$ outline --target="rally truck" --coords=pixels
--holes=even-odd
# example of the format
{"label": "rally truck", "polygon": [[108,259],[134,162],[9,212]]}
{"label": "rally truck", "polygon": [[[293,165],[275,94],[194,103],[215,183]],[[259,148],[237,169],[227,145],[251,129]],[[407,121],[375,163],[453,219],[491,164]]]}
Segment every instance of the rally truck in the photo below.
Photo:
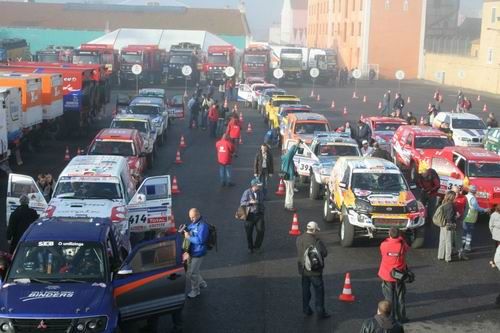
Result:
{"label": "rally truck", "polygon": [[138,243],[127,257],[119,251],[120,243],[114,236],[111,219],[84,219],[42,218],[33,223],[22,237],[13,256],[12,263],[4,279],[0,283],[0,310],[0,332],[19,332],[121,333],[124,327],[136,321],[182,311],[185,301],[186,274],[182,265],[181,252],[182,240],[177,232],[149,241]]}
{"label": "rally truck", "polygon": [[[137,80],[142,84],[158,84],[162,81],[164,64],[167,56],[165,50],[160,48],[156,45],[129,45],[121,49],[120,54],[120,70],[119,72],[120,84],[124,85],[128,82],[134,82]],[[139,75],[135,75],[132,71],[133,65],[140,65],[142,69],[141,73]]]}
{"label": "rally truck", "polygon": [[405,233],[413,248],[420,248],[424,243],[425,208],[414,196],[402,173],[396,165],[384,159],[367,157],[340,157],[336,162],[331,172],[324,201],[323,217],[326,222],[332,222],[336,220],[340,222],[340,242],[343,247],[353,247],[356,238],[365,238],[386,237],[388,229],[395,226]]}
{"label": "rally truck", "polygon": [[207,82],[212,81],[217,84],[225,83],[224,82],[226,78],[225,71],[227,67],[233,67],[238,74],[239,68],[238,61],[239,63],[238,55],[234,46],[230,45],[212,45],[208,47],[207,54],[207,60],[204,65],[204,70],[206,74],[206,78]]}
{"label": "rally truck", "polygon": [[299,48],[282,48],[280,54],[280,68],[284,71],[284,76],[282,80],[286,82],[295,82],[298,86],[302,86],[302,64],[303,60],[302,56],[302,50]]}
{"label": "rally truck", "polygon": [[[166,77],[167,85],[175,81],[189,82],[193,84],[199,83],[200,79],[200,74],[202,67],[203,58],[201,52],[201,46],[198,44],[187,43],[187,42],[171,46],[168,56],[168,59],[166,69]],[[185,66],[190,66],[193,72],[188,76],[183,76],[182,69]]]}
{"label": "rally truck", "polygon": [[271,76],[271,69],[270,71],[272,51],[268,44],[259,44],[255,43],[249,45],[244,51],[242,62],[242,73],[244,79],[252,77],[257,77],[267,81]]}

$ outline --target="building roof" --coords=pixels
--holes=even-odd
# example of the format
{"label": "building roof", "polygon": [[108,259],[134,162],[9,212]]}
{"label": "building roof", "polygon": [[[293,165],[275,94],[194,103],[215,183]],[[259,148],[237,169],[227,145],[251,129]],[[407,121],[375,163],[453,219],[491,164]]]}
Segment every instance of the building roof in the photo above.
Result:
{"label": "building roof", "polygon": [[28,27],[103,31],[108,30],[115,30],[120,28],[149,29],[205,30],[215,34],[241,36],[250,35],[250,33],[245,14],[236,9],[225,9],[191,8],[176,6],[142,6],[71,3],[64,4],[5,2],[1,2],[0,19],[0,26],[7,27]]}
{"label": "building roof", "polygon": [[308,0],[290,0],[291,8],[294,10],[307,10],[308,4]]}

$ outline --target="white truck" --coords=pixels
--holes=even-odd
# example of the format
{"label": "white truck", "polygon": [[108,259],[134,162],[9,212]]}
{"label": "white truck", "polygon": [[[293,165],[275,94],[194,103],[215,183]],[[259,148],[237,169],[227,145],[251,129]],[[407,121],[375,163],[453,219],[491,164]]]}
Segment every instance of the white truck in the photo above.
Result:
{"label": "white truck", "polygon": [[22,136],[21,114],[22,110],[21,93],[21,89],[17,87],[0,87],[0,169],[4,170],[6,173],[10,173],[10,169],[8,165],[8,160],[11,151],[16,151],[16,157],[19,157],[18,163],[20,159],[19,147]]}

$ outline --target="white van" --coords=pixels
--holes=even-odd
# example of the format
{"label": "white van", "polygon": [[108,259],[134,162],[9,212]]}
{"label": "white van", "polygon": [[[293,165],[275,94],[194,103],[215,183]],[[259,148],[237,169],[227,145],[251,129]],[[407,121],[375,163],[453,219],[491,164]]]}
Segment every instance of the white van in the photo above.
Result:
{"label": "white van", "polygon": [[[130,175],[126,158],[120,156],[94,155],[86,155],[73,158],[61,173],[55,186],[53,195],[48,204],[41,191],[32,177],[16,174],[10,174],[7,191],[7,222],[13,210],[19,205],[19,197],[23,194],[28,195],[31,207],[37,210],[42,217],[61,217],[92,221],[92,218],[110,218],[114,226],[115,234],[128,240],[131,232],[143,232],[153,230],[161,230],[166,231],[174,226],[172,222],[172,205],[170,176],[165,175],[146,178],[136,192],[135,184]],[[128,244],[127,253],[130,249],[130,242],[122,242]]]}

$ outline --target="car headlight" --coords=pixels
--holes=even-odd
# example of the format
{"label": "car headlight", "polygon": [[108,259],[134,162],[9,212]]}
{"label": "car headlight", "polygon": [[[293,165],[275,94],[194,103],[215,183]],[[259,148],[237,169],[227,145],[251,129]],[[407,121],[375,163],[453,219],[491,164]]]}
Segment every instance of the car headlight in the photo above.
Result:
{"label": "car headlight", "polygon": [[358,218],[359,220],[359,215],[364,214],[370,214],[373,210],[373,208],[369,202],[365,200],[357,198],[355,201],[355,208],[358,213]]}
{"label": "car headlight", "polygon": [[487,192],[477,192],[476,195],[476,197],[483,199],[488,199],[489,197],[489,193]]}
{"label": "car headlight", "polygon": [[15,333],[14,328],[11,321],[9,319],[3,318],[0,322],[0,332],[5,333]]}
{"label": "car headlight", "polygon": [[410,213],[414,213],[418,212],[419,209],[418,204],[416,200],[413,200],[407,204],[407,208]]}
{"label": "car headlight", "polygon": [[96,333],[104,331],[107,325],[107,317],[103,316],[99,317],[85,318],[78,319],[75,326],[76,332]]}
{"label": "car headlight", "polygon": [[460,140],[462,141],[469,142],[472,140],[470,138],[466,137],[461,137]]}

